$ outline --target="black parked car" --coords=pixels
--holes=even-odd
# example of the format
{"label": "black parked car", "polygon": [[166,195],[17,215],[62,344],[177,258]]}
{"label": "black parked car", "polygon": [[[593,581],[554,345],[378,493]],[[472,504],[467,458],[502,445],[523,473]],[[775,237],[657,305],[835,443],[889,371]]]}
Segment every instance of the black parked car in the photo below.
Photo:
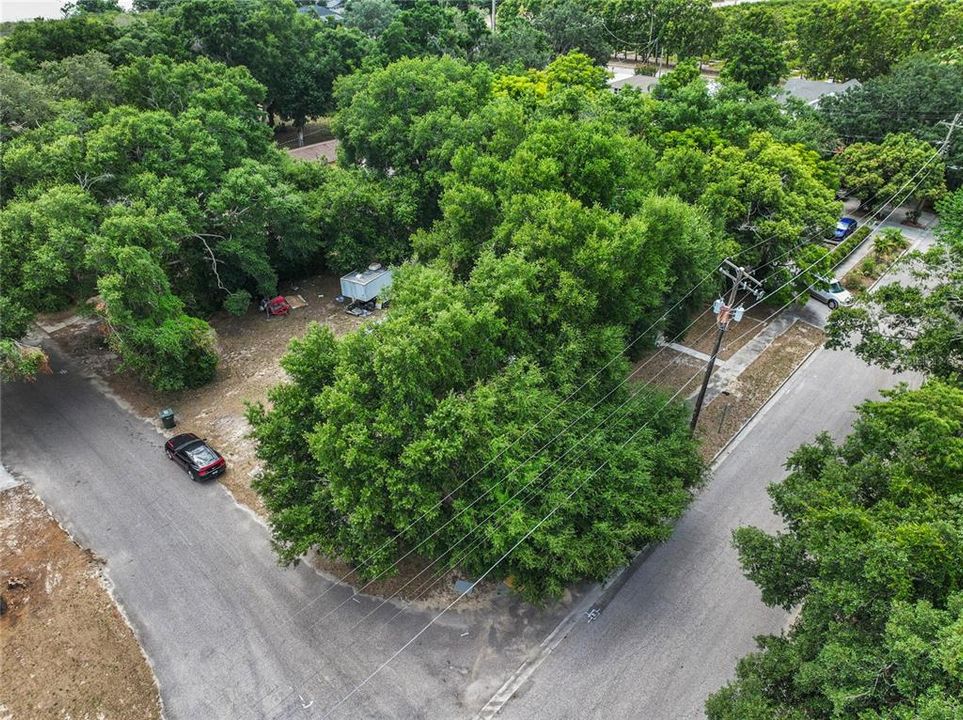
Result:
{"label": "black parked car", "polygon": [[201,480],[218,476],[224,473],[226,469],[226,462],[222,456],[202,439],[192,433],[182,433],[168,440],[165,445],[165,451],[169,459],[173,460],[186,470],[191,479],[197,483]]}

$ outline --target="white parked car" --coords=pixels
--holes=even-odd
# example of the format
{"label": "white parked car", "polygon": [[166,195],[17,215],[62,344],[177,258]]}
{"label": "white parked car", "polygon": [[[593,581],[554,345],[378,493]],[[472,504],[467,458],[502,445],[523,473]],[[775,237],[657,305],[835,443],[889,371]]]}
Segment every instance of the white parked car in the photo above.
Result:
{"label": "white parked car", "polygon": [[837,278],[828,279],[820,278],[819,282],[811,286],[809,290],[811,296],[820,301],[825,303],[831,310],[835,309],[841,305],[848,305],[852,303],[853,297],[849,291],[844,288]]}

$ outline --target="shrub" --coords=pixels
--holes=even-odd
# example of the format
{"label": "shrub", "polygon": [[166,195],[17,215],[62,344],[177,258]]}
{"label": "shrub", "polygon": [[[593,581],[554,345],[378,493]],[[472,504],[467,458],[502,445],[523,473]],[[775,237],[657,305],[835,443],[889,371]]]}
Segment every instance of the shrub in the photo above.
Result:
{"label": "shrub", "polygon": [[0,379],[5,381],[22,380],[34,380],[37,374],[51,372],[46,354],[41,349],[24,346],[12,340],[6,339],[0,339]]}
{"label": "shrub", "polygon": [[871,232],[871,227],[864,226],[859,228],[848,238],[835,247],[832,253],[832,259],[834,263],[838,263],[849,255],[863,242]]}
{"label": "shrub", "polygon": [[142,377],[159,391],[176,391],[200,386],[213,379],[218,363],[215,332],[205,321],[182,314],[166,320],[158,326],[147,321],[115,333],[110,338],[111,345],[120,355],[125,365]]}
{"label": "shrub", "polygon": [[251,294],[246,290],[242,289],[229,293],[224,302],[224,309],[231,314],[235,316],[243,316],[247,311],[251,301]]}
{"label": "shrub", "polygon": [[206,321],[184,314],[182,301],[172,294],[165,274],[146,249],[135,246],[114,249],[113,256],[116,266],[115,270],[101,277],[97,285],[103,300],[102,312],[110,329],[109,343],[121,357],[125,365],[161,391],[173,391],[200,386],[212,379],[217,367],[216,335]]}
{"label": "shrub", "polygon": [[883,259],[897,254],[909,246],[909,241],[904,237],[901,231],[895,228],[886,228],[879,233],[873,240],[873,251],[877,258]]}

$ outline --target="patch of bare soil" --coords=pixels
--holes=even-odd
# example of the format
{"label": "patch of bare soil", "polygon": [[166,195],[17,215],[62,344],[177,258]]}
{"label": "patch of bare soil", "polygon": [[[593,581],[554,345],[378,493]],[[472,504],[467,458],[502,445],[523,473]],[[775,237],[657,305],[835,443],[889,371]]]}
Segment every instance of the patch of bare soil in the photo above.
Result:
{"label": "patch of bare soil", "polygon": [[[360,594],[382,598],[388,601],[412,603],[415,607],[434,608],[446,606],[462,594],[455,589],[456,580],[473,581],[460,571],[449,569],[442,559],[435,563],[433,559],[412,555],[396,564],[393,573],[367,580],[360,577],[351,566],[339,560],[313,553],[310,558],[311,565],[329,576],[353,586]],[[458,602],[461,611],[477,609],[488,605],[503,587],[502,583],[483,581],[468,595]]]}
{"label": "patch of bare soil", "polygon": [[113,602],[102,580],[100,563],[89,552],[78,547],[47,512],[39,499],[24,485],[0,492],[0,592],[7,606],[0,617],[0,717],[29,719],[116,720],[155,719],[161,717],[160,701],[154,678],[135,636]]}
{"label": "patch of bare soil", "polygon": [[152,390],[131,373],[121,370],[119,358],[106,349],[103,335],[94,321],[82,319],[52,332],[59,345],[89,370],[105,379],[113,391],[130,405],[137,414],[157,421],[159,411],[169,406],[175,410],[177,428],[167,433],[192,432],[208,439],[227,459],[229,470],[219,479],[237,499],[260,514],[265,514],[261,500],[249,485],[258,467],[253,441],[246,437],[250,429],[244,415],[247,402],[266,401],[268,389],[287,378],[279,362],[292,339],[303,335],[312,321],[328,326],[337,336],[381,315],[378,310],[366,319],[347,315],[343,306],[333,301],[340,291],[338,277],[325,275],[281,287],[281,295],[302,295],[308,306],[294,309],[287,317],[268,317],[252,308],[242,318],[219,312],[209,319],[218,335],[221,361],[215,380],[203,387],[177,393],[163,393]]}
{"label": "patch of bare soil", "polygon": [[721,394],[704,406],[697,430],[703,456],[707,461],[711,460],[740,429],[749,418],[765,404],[781,385],[812,351],[823,343],[825,336],[821,330],[805,322],[796,322],[774,340],[732,383],[727,389],[727,394]]}
{"label": "patch of bare soil", "polygon": [[631,380],[672,392],[680,391],[677,399],[682,400],[692,392],[697,389],[706,363],[696,357],[665,347],[648,351],[639,361],[632,365]]}
{"label": "patch of bare soil", "polygon": [[[334,135],[331,129],[330,118],[317,118],[306,123],[304,128],[303,141],[305,145],[333,139]],[[274,129],[275,142],[283,147],[289,148],[298,146],[297,128],[291,123],[279,123]]]}

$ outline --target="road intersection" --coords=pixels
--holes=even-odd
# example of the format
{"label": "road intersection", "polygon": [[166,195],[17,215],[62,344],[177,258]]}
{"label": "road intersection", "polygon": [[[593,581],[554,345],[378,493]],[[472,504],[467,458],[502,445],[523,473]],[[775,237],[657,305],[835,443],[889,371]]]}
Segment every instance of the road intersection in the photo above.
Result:
{"label": "road intersection", "polygon": [[[306,565],[284,569],[277,565],[266,526],[217,484],[192,484],[165,459],[158,431],[105,396],[56,351],[51,352],[54,372],[31,385],[5,385],[2,406],[3,465],[31,484],[76,540],[107,560],[107,572],[157,675],[167,718],[318,718],[433,618],[431,610],[406,607],[404,612],[332,584]],[[593,623],[578,622],[528,682],[521,684],[498,716],[508,718],[700,718],[705,697],[730,679],[737,659],[753,648],[753,635],[781,631],[787,614],[761,605],[758,590],[742,577],[730,539],[731,530],[745,524],[777,528],[764,488],[781,476],[786,454],[824,429],[841,438],[851,425],[853,406],[898,382],[891,373],[867,366],[850,353],[819,350],[732,444],[715,468],[714,477],[680,521],[671,540],[654,549]],[[538,646],[568,609],[540,612],[501,596],[492,607],[448,613],[333,718],[471,718]],[[826,311],[811,304],[807,311],[817,319]]]}

